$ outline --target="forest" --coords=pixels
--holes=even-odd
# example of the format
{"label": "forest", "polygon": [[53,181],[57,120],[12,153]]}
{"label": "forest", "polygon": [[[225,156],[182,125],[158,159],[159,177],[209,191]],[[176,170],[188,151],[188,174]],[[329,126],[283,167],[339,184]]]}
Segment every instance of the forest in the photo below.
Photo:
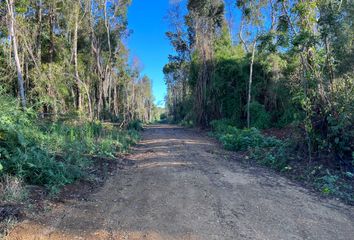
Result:
{"label": "forest", "polygon": [[138,60],[129,60],[129,51],[124,43],[130,34],[127,24],[127,11],[130,4],[129,0],[118,1],[100,0],[75,1],[57,0],[8,0],[0,2],[0,167],[2,199],[22,198],[22,194],[14,194],[11,186],[20,188],[23,182],[27,184],[36,184],[44,186],[51,192],[56,193],[63,186],[83,177],[93,165],[92,158],[104,156],[112,158],[118,154],[125,152],[131,144],[136,143],[139,137],[140,122],[152,122],[157,115],[157,111],[152,93],[151,81],[148,77],[141,74]]}
{"label": "forest", "polygon": [[[175,52],[169,56],[169,63],[165,65],[164,71],[168,92],[166,99],[166,106],[170,120],[186,126],[195,126],[214,130],[214,136],[220,140],[227,149],[241,151],[249,150],[249,154],[262,163],[284,172],[297,171],[296,175],[315,181],[318,188],[325,193],[337,193],[343,190],[349,199],[353,199],[354,135],[354,26],[354,6],[351,1],[321,0],[289,1],[265,0],[255,1],[189,0],[185,8],[182,4],[174,4],[168,16],[171,30],[166,33]],[[338,187],[338,183],[345,179],[352,183]],[[281,137],[283,141],[274,138],[269,139],[269,135]]]}

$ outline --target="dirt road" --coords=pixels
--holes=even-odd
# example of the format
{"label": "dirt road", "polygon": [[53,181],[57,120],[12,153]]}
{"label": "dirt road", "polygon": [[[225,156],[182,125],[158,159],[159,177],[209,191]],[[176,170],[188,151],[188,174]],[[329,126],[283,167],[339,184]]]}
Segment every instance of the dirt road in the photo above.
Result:
{"label": "dirt road", "polygon": [[122,239],[181,240],[204,239],[208,240],[219,239],[267,239],[274,240],[285,239],[354,240],[354,208],[329,200],[321,200],[306,190],[275,174],[263,169],[246,167],[233,160],[228,160],[230,154],[221,149],[216,143],[202,134],[174,126],[160,125],[149,127],[143,134],[143,140],[128,158],[136,163],[116,172],[97,193],[93,194],[85,201],[76,201],[53,210],[35,220],[23,222],[13,230],[8,239],[40,240],[45,239],[57,240],[61,239]]}

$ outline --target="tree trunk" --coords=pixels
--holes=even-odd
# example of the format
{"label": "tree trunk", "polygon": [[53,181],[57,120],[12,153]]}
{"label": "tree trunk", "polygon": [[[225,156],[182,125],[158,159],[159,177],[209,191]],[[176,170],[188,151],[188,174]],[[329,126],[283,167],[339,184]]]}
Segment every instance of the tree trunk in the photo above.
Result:
{"label": "tree trunk", "polygon": [[36,41],[37,54],[37,58],[39,62],[40,65],[41,63],[41,40],[42,22],[42,0],[39,0],[38,4],[37,15],[37,20],[39,25],[38,27]]}
{"label": "tree trunk", "polygon": [[108,57],[106,70],[105,79],[107,81],[108,87],[107,89],[108,93],[107,95],[108,99],[108,111],[111,111],[112,107],[111,108],[112,96],[112,75],[110,74],[111,68],[111,63],[112,53],[110,35],[110,24],[108,15],[107,10],[107,0],[105,0],[103,8],[104,8],[104,18],[106,30],[108,47],[109,53],[109,57]]}
{"label": "tree trunk", "polygon": [[18,82],[18,88],[21,101],[22,108],[25,109],[26,107],[26,100],[25,93],[23,76],[18,53],[18,46],[16,34],[15,25],[15,21],[14,5],[13,0],[6,0],[9,15],[10,21],[9,31],[12,39],[13,47],[13,51],[17,70]]}
{"label": "tree trunk", "polygon": [[75,85],[75,103],[77,110],[81,110],[82,107],[81,104],[80,85],[80,78],[78,68],[78,37],[79,13],[80,9],[79,8],[79,4],[76,4],[75,7],[75,17],[74,15],[75,21],[74,31],[73,42],[73,57],[74,65]]}
{"label": "tree trunk", "polygon": [[56,6],[52,5],[50,7],[49,19],[50,37],[49,57],[49,82],[47,85],[47,89],[49,96],[50,96],[54,99],[52,109],[55,117],[57,114],[57,106],[55,98],[56,98],[54,93],[53,95],[53,91],[51,82],[53,81],[52,66],[54,62],[54,53],[55,49],[54,38],[54,30],[55,14],[54,16],[55,7]]}
{"label": "tree trunk", "polygon": [[252,86],[253,74],[253,69],[255,53],[256,41],[256,39],[253,44],[252,54],[250,68],[249,84],[248,89],[248,93],[247,110],[247,127],[250,128],[250,113],[251,95]]}

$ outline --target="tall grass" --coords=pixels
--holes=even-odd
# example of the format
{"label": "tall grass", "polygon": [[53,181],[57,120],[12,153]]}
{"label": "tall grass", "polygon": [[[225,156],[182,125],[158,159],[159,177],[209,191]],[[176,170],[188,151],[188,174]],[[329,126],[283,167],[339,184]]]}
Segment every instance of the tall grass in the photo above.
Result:
{"label": "tall grass", "polygon": [[232,121],[226,119],[215,121],[211,122],[212,130],[212,135],[218,139],[227,150],[236,151],[243,151],[247,155],[247,159],[252,159],[263,165],[284,173],[288,176],[295,179],[303,181],[317,189],[326,195],[332,195],[340,198],[349,203],[354,204],[354,173],[351,171],[343,171],[330,165],[326,165],[322,162],[314,162],[309,164],[303,153],[302,153],[296,138],[280,140],[273,137],[265,136],[257,128],[245,129],[239,129],[233,125]]}
{"label": "tall grass", "polygon": [[76,120],[57,122],[44,122],[36,117],[35,111],[29,109],[22,112],[17,101],[11,97],[5,96],[0,97],[0,177],[6,175],[18,177],[28,184],[33,184],[46,186],[52,192],[57,192],[61,187],[74,181],[84,176],[87,168],[92,165],[92,156],[99,157],[115,157],[119,154],[127,151],[129,146],[137,142],[139,138],[139,133],[135,130],[123,130],[109,124],[103,124],[100,122],[83,122]]}

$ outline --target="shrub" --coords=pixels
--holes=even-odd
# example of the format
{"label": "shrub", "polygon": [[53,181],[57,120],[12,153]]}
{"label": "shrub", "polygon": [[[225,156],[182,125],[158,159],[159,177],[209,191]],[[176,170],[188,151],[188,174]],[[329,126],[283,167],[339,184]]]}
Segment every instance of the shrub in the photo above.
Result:
{"label": "shrub", "polygon": [[134,120],[129,123],[127,128],[130,130],[134,130],[139,131],[143,130],[143,126],[141,121],[139,120]]}
{"label": "shrub", "polygon": [[8,175],[5,175],[0,178],[0,201],[7,202],[5,203],[19,202],[23,200],[26,197],[27,193],[23,186],[23,182],[20,178]]}
{"label": "shrub", "polygon": [[[17,177],[26,183],[46,186],[53,193],[57,192],[61,186],[68,184],[85,175],[85,171],[91,164],[90,156],[99,156],[114,157],[119,153],[126,151],[130,146],[138,141],[139,135],[136,130],[123,130],[111,125],[104,125],[100,122],[82,122],[73,120],[69,121],[49,123],[39,122],[34,112],[30,109],[22,111],[17,101],[9,97],[5,96],[0,99],[0,174],[4,174]],[[140,123],[137,122],[132,125],[134,129],[139,129]]]}
{"label": "shrub", "polygon": [[238,151],[242,151],[246,150],[250,147],[253,147],[258,146],[262,144],[263,140],[262,136],[257,129],[253,128],[252,129],[238,130],[239,131],[232,133],[234,134],[227,133],[223,135],[219,138],[221,142],[222,142],[226,149],[231,150]]}
{"label": "shrub", "polygon": [[166,120],[167,118],[167,114],[165,113],[161,113],[160,116],[160,120]]}
{"label": "shrub", "polygon": [[218,136],[225,133],[235,133],[239,130],[233,125],[233,122],[229,119],[222,119],[220,120],[215,120],[210,123],[212,131]]}
{"label": "shrub", "polygon": [[249,150],[252,158],[263,164],[279,170],[286,170],[288,167],[288,159],[287,154],[288,144],[284,142],[273,137],[267,137],[261,134],[259,130],[255,128],[245,129],[239,129],[233,126],[229,125],[231,121],[223,119],[225,120],[213,121],[212,123],[213,135],[216,136],[223,145],[227,150],[238,151],[244,151]]}
{"label": "shrub", "polygon": [[193,127],[194,125],[193,121],[189,120],[182,120],[180,123],[181,126],[189,128]]}
{"label": "shrub", "polygon": [[236,151],[244,151],[249,148],[258,147],[271,147],[277,145],[280,141],[272,137],[267,137],[263,136],[259,130],[255,128],[245,129],[239,129],[231,125],[229,125],[230,121],[225,119],[218,121],[213,121],[211,124],[214,134],[224,146],[226,149]]}
{"label": "shrub", "polygon": [[[325,154],[329,152],[334,153],[337,159],[349,166],[354,160],[352,153],[354,152],[354,80],[354,75],[349,75],[341,79],[337,79],[333,81],[331,88],[330,102],[332,103],[328,106],[326,119],[327,125],[326,132],[321,129],[319,131],[319,139],[320,149],[326,151]],[[349,169],[353,170],[354,166],[353,164]]]}
{"label": "shrub", "polygon": [[250,104],[250,108],[251,122],[250,121],[251,126],[252,126],[259,129],[265,129],[270,127],[271,125],[271,117],[270,113],[268,113],[263,105],[256,101],[255,101]]}
{"label": "shrub", "polygon": [[279,171],[284,171],[291,170],[291,167],[289,165],[289,147],[288,142],[284,142],[280,141],[278,142],[272,146],[268,147],[261,147],[257,146],[253,148],[250,149],[250,153],[253,160],[254,159],[259,163],[266,166],[270,167]]}

